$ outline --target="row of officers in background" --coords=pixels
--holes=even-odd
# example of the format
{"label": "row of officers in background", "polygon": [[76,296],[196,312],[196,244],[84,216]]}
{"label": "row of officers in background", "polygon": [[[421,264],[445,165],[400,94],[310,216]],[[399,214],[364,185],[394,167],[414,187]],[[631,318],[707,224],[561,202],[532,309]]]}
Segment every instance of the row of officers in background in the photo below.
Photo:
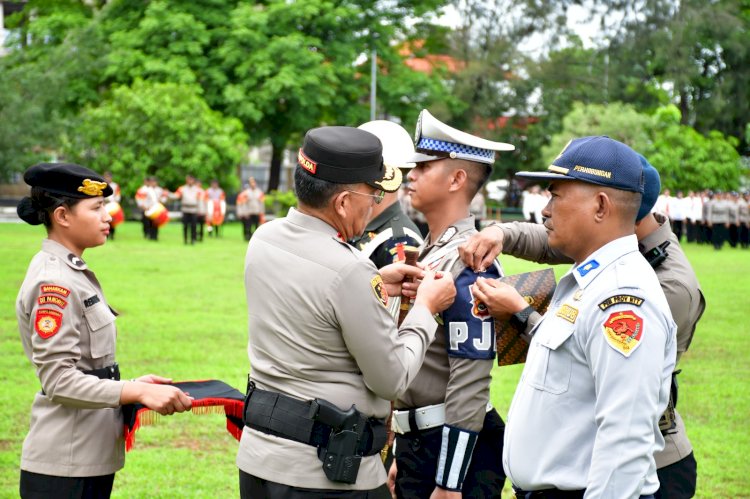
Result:
{"label": "row of officers in background", "polygon": [[[143,227],[143,238],[157,242],[160,228],[169,221],[169,211],[166,205],[171,201],[178,203],[183,227],[183,240],[185,244],[193,244],[203,241],[204,233],[219,238],[227,212],[226,195],[217,180],[212,180],[209,188],[203,188],[200,182],[193,175],[187,175],[184,184],[173,192],[159,185],[157,178],[149,175],[135,193],[135,202],[140,214]],[[244,240],[249,240],[253,232],[264,220],[264,192],[258,187],[254,178],[250,178],[236,198],[236,217],[242,223]],[[117,225],[125,219],[120,205],[121,193],[119,185],[112,181],[111,173],[105,172],[104,177],[112,188],[112,194],[104,200],[112,218],[109,239],[114,239]]]}
{"label": "row of officers in background", "polygon": [[665,214],[668,218],[676,237],[681,242],[684,235],[687,241],[702,244],[711,244],[719,251],[727,241],[732,248],[739,246],[746,249],[750,246],[750,192],[725,192],[705,190],[700,192],[689,191],[686,197],[681,190],[672,195],[667,188],[658,198],[653,211]]}

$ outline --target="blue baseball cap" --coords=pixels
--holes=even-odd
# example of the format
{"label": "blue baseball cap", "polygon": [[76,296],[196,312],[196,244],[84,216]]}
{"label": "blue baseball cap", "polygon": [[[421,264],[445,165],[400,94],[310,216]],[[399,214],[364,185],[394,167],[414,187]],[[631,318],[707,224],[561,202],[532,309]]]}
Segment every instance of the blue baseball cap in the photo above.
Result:
{"label": "blue baseball cap", "polygon": [[661,189],[660,176],[657,170],[648,162],[644,156],[638,154],[643,168],[644,182],[644,190],[639,211],[636,219],[637,223],[649,214],[653,208],[660,193]]}
{"label": "blue baseball cap", "polygon": [[643,168],[638,154],[628,146],[606,136],[589,136],[571,140],[548,168],[546,172],[533,172],[527,171],[515,173],[517,177],[539,180],[576,180],[643,194],[644,190]]}

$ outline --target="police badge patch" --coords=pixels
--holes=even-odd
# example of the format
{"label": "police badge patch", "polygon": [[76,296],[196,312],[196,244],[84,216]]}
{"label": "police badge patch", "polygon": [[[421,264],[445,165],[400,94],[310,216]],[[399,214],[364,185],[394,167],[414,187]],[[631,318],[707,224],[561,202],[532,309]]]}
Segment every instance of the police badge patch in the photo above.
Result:
{"label": "police badge patch", "polygon": [[36,315],[35,321],[34,322],[36,331],[42,339],[47,339],[55,335],[59,331],[63,316],[61,312],[49,309],[38,309]]}
{"label": "police badge patch", "polygon": [[643,335],[643,319],[636,314],[631,310],[612,313],[603,325],[603,329],[605,337],[609,345],[626,357],[629,357],[641,343]]}
{"label": "police badge patch", "polygon": [[378,274],[371,279],[371,286],[375,295],[378,300],[383,306],[387,306],[388,300],[388,295],[383,282],[382,277]]}

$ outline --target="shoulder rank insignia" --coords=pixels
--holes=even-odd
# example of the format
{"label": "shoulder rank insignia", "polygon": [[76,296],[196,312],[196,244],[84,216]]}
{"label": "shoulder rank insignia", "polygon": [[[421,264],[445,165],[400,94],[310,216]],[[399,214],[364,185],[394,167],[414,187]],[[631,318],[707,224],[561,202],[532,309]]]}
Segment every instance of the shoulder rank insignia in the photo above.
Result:
{"label": "shoulder rank insignia", "polygon": [[603,301],[598,305],[601,310],[605,310],[610,307],[614,305],[624,303],[640,307],[645,300],[642,298],[631,295],[623,294],[612,296]]}
{"label": "shoulder rank insignia", "polygon": [[42,339],[47,339],[55,335],[59,330],[62,322],[63,314],[59,311],[48,309],[38,309],[36,313],[36,317],[34,322],[35,330]]}
{"label": "shoulder rank insignia", "polygon": [[626,357],[629,357],[641,343],[643,332],[643,319],[630,310],[612,313],[603,324],[603,331],[608,344]]}
{"label": "shoulder rank insignia", "polygon": [[374,276],[371,280],[371,286],[375,295],[378,300],[383,306],[387,306],[388,300],[388,295],[381,277],[379,274]]}

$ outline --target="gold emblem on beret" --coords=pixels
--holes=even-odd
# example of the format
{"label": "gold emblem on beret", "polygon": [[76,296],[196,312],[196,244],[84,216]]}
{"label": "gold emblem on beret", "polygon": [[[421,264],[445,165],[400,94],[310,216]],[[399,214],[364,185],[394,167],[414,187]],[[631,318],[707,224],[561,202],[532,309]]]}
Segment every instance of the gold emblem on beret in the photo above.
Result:
{"label": "gold emblem on beret", "polygon": [[103,196],[103,191],[107,186],[107,182],[102,182],[96,181],[89,179],[85,179],[82,184],[82,185],[78,187],[78,191],[90,196]]}

